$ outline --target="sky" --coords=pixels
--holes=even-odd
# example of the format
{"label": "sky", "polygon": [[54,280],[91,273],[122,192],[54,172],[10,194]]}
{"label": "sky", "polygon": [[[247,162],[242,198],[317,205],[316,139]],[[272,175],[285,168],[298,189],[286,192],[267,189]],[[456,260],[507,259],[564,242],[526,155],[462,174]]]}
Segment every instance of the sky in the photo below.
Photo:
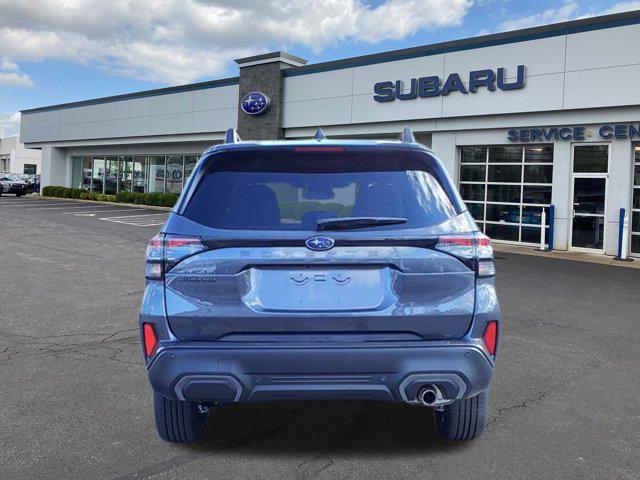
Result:
{"label": "sky", "polygon": [[281,49],[313,63],[446,41],[617,12],[640,9],[640,1],[598,0],[225,0],[0,0],[0,129],[10,136],[19,132],[20,110],[61,103],[233,76],[238,73],[233,59]]}

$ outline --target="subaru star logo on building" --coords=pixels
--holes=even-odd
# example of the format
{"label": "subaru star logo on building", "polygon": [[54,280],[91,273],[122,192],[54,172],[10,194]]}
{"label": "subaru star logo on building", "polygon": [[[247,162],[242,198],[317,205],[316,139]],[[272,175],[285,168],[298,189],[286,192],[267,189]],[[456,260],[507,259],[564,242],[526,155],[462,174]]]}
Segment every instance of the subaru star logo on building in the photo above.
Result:
{"label": "subaru star logo on building", "polygon": [[270,100],[269,97],[262,93],[258,92],[251,92],[244,97],[241,104],[244,112],[251,115],[258,115],[264,113],[268,108],[270,104]]}
{"label": "subaru star logo on building", "polygon": [[318,236],[307,239],[306,244],[307,248],[316,251],[323,251],[331,249],[335,243],[334,239],[328,237]]}

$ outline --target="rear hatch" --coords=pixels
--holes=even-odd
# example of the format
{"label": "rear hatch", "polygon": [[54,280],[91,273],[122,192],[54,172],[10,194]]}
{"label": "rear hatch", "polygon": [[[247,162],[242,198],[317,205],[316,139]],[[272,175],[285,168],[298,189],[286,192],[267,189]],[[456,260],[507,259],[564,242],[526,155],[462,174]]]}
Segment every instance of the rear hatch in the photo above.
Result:
{"label": "rear hatch", "polygon": [[474,226],[439,163],[423,150],[395,149],[358,149],[306,150],[262,149],[221,153],[219,158],[204,159],[184,195],[185,200],[168,222],[163,233],[198,238],[202,246],[168,267],[165,276],[166,309],[170,325],[177,338],[196,341],[353,340],[394,340],[447,339],[463,337],[471,325],[474,307],[475,285],[474,265],[435,248],[439,235],[472,231]]}

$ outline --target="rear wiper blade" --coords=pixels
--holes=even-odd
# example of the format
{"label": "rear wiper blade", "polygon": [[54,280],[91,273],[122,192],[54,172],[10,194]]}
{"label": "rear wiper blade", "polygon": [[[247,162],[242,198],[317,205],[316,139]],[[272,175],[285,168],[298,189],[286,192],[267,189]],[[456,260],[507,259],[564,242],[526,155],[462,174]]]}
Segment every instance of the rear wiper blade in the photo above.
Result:
{"label": "rear wiper blade", "polygon": [[330,230],[355,229],[365,227],[402,224],[407,223],[408,219],[400,217],[345,217],[341,218],[333,218],[321,219],[317,221],[317,231]]}

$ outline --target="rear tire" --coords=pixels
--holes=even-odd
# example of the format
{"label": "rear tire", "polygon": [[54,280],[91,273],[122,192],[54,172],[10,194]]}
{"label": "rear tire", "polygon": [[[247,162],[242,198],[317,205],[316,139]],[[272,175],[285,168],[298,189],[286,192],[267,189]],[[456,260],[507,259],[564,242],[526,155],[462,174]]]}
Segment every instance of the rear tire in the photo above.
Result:
{"label": "rear tire", "polygon": [[208,414],[200,412],[196,403],[173,400],[165,397],[154,392],[154,413],[157,431],[160,437],[165,441],[179,443],[195,442],[201,437],[206,423]]}
{"label": "rear tire", "polygon": [[450,440],[471,440],[480,437],[483,433],[487,423],[488,413],[488,391],[484,391],[474,397],[458,400],[444,407],[443,411],[436,411],[436,421],[438,430],[443,437]]}

